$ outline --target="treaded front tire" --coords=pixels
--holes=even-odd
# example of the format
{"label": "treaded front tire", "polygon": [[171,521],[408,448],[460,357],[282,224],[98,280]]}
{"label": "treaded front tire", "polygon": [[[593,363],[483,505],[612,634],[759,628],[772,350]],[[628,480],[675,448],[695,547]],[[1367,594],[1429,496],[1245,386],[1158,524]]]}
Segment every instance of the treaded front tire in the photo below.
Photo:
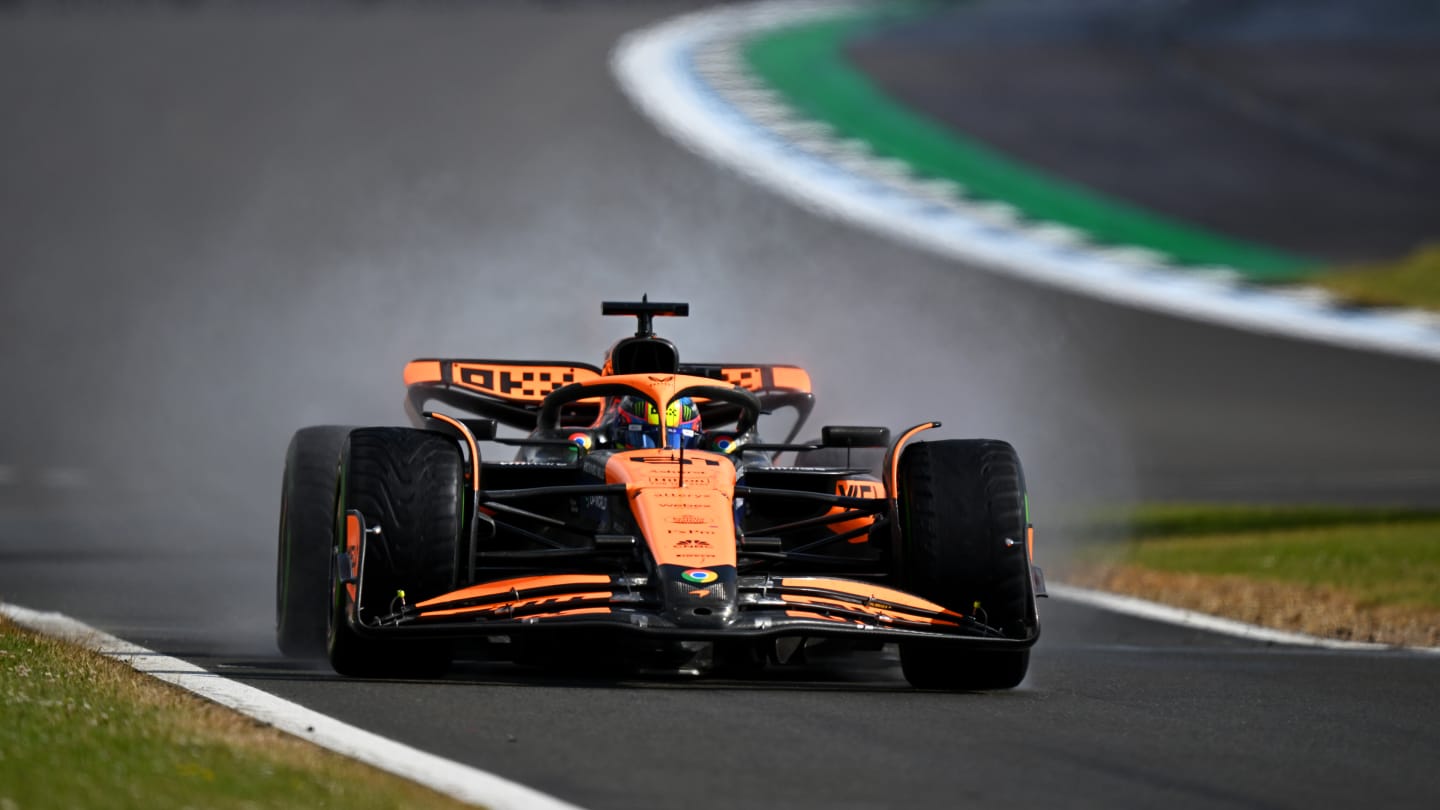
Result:
{"label": "treaded front tire", "polygon": [[[951,609],[973,615],[1011,639],[1029,638],[1036,632],[1030,567],[1026,547],[1027,516],[1024,477],[1019,457],[1010,443],[996,440],[951,440],[913,444],[905,449],[900,462],[898,482],[901,510],[900,587]],[[908,681],[916,687],[967,691],[1014,688],[1028,672],[1029,650],[982,650],[941,642],[912,641],[900,644],[902,668]]]}
{"label": "treaded front tire", "polygon": [[[404,590],[409,604],[451,591],[456,583],[458,549],[463,523],[463,464],[458,445],[442,434],[403,428],[366,428],[352,431],[344,448],[334,514],[337,558],[343,546],[345,511],[359,510],[369,528],[379,527],[380,533],[367,541],[362,604],[357,607],[362,622],[388,614],[399,590]],[[450,650],[447,642],[432,640],[377,639],[358,634],[349,624],[350,596],[339,577],[338,566],[332,565],[332,606],[327,643],[330,664],[339,674],[362,677],[429,677],[441,674],[449,664]]]}
{"label": "treaded front tire", "polygon": [[341,452],[351,427],[326,425],[303,428],[294,434],[287,449],[282,488],[278,535],[276,601],[276,644],[285,655],[297,658],[320,658],[326,655],[327,614],[330,594],[329,571],[335,541],[334,500]]}

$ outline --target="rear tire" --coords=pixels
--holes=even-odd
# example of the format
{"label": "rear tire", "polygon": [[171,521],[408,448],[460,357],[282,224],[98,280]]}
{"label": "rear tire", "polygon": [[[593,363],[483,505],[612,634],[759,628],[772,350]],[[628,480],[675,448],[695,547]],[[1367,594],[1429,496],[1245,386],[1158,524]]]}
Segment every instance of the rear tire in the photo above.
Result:
{"label": "rear tire", "polygon": [[297,658],[322,658],[326,652],[327,612],[329,608],[329,571],[334,541],[334,497],[341,451],[351,428],[338,426],[316,426],[302,429],[294,434],[287,450],[280,509],[277,561],[276,637],[278,646],[285,655]]}
{"label": "rear tire", "polygon": [[[357,616],[366,621],[389,614],[400,589],[410,604],[447,592],[455,588],[463,517],[464,468],[458,446],[443,434],[400,428],[367,428],[352,431],[344,450],[334,514],[336,556],[343,550],[343,527],[346,510],[359,510],[369,528],[380,527],[380,534],[367,542],[363,590],[364,604],[358,605]],[[331,565],[332,604],[326,645],[331,665],[340,674],[361,677],[432,677],[443,673],[450,663],[450,645],[446,641],[372,638],[357,633],[348,622],[351,603],[347,587],[339,581],[338,566]]]}
{"label": "rear tire", "polygon": [[[972,615],[1012,639],[1030,638],[1036,633],[1030,567],[1026,545],[1027,518],[1024,476],[1018,455],[1009,443],[995,440],[951,440],[914,444],[904,450],[899,467],[902,548],[897,576],[902,588],[956,611]],[[988,651],[943,643],[915,641],[900,644],[902,666],[906,679],[916,687],[967,691],[1014,688],[1026,677],[1029,649]]]}

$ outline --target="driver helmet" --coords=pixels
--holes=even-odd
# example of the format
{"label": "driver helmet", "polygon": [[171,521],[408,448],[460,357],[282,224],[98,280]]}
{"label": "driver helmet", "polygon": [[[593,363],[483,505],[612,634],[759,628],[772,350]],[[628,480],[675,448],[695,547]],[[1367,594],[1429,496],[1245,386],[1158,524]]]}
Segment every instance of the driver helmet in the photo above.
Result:
{"label": "driver helmet", "polygon": [[672,448],[696,448],[701,437],[701,424],[699,408],[689,397],[681,397],[671,401],[662,416],[658,408],[646,398],[632,395],[620,398],[616,408],[616,416],[611,429],[611,438],[614,445],[624,449],[645,449],[662,447],[661,430],[667,431],[665,445]]}

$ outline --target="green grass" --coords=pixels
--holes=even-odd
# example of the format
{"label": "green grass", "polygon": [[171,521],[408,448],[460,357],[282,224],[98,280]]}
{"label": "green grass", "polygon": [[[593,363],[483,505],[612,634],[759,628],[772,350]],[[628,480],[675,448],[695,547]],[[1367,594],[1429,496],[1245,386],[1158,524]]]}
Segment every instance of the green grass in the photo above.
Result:
{"label": "green grass", "polygon": [[1136,508],[1099,517],[1094,523],[1104,534],[1115,535],[1123,530],[1125,534],[1147,540],[1184,536],[1273,532],[1295,529],[1326,528],[1440,521],[1440,511],[1398,508],[1369,508],[1322,506],[1221,505],[1199,504],[1150,504]]}
{"label": "green grass", "polygon": [[0,807],[4,810],[42,810],[46,808],[346,808],[450,808],[469,807],[429,790],[310,745],[138,673],[124,665],[66,643],[30,633],[0,619]]}
{"label": "green grass", "polygon": [[1334,588],[1345,592],[1362,605],[1403,605],[1440,609],[1440,513],[1407,510],[1364,510],[1329,508],[1294,508],[1163,506],[1138,509],[1133,521],[1134,540],[1106,549],[1116,562],[1165,572],[1244,576],[1258,580]]}
{"label": "green grass", "polygon": [[1440,311],[1440,244],[1432,244],[1418,249],[1404,259],[1391,263],[1343,268],[1315,277],[1310,283],[1328,290],[1347,302],[1363,306],[1390,306],[1419,307]]}
{"label": "green grass", "polygon": [[744,56],[750,69],[801,113],[832,126],[840,135],[866,141],[878,154],[902,160],[922,176],[956,181],[977,198],[1006,201],[1034,220],[1066,224],[1084,231],[1099,243],[1141,246],[1164,253],[1182,265],[1228,265],[1255,282],[1285,282],[1307,277],[1317,265],[1313,260],[1213,233],[1160,215],[1047,174],[1015,160],[980,142],[894,101],[844,58],[843,44],[851,38],[887,24],[912,20],[933,5],[907,2],[878,13],[870,12],[768,32],[745,44]]}

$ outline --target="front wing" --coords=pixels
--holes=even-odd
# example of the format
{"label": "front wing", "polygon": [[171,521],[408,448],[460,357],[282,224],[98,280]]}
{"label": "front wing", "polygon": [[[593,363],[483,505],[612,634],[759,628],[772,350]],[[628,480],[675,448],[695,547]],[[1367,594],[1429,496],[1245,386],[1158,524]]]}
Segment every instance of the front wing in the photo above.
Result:
{"label": "front wing", "polygon": [[660,601],[646,575],[576,574],[520,577],[476,585],[412,605],[401,605],[389,615],[359,620],[351,613],[352,628],[363,635],[478,636],[522,634],[556,628],[606,628],[654,637],[690,640],[792,636],[860,636],[890,640],[934,639],[998,649],[1030,647],[1038,638],[1038,630],[1026,639],[1009,638],[974,617],[963,615],[908,593],[867,582],[827,577],[739,576],[734,579],[736,617],[722,626],[686,626],[662,614]]}

